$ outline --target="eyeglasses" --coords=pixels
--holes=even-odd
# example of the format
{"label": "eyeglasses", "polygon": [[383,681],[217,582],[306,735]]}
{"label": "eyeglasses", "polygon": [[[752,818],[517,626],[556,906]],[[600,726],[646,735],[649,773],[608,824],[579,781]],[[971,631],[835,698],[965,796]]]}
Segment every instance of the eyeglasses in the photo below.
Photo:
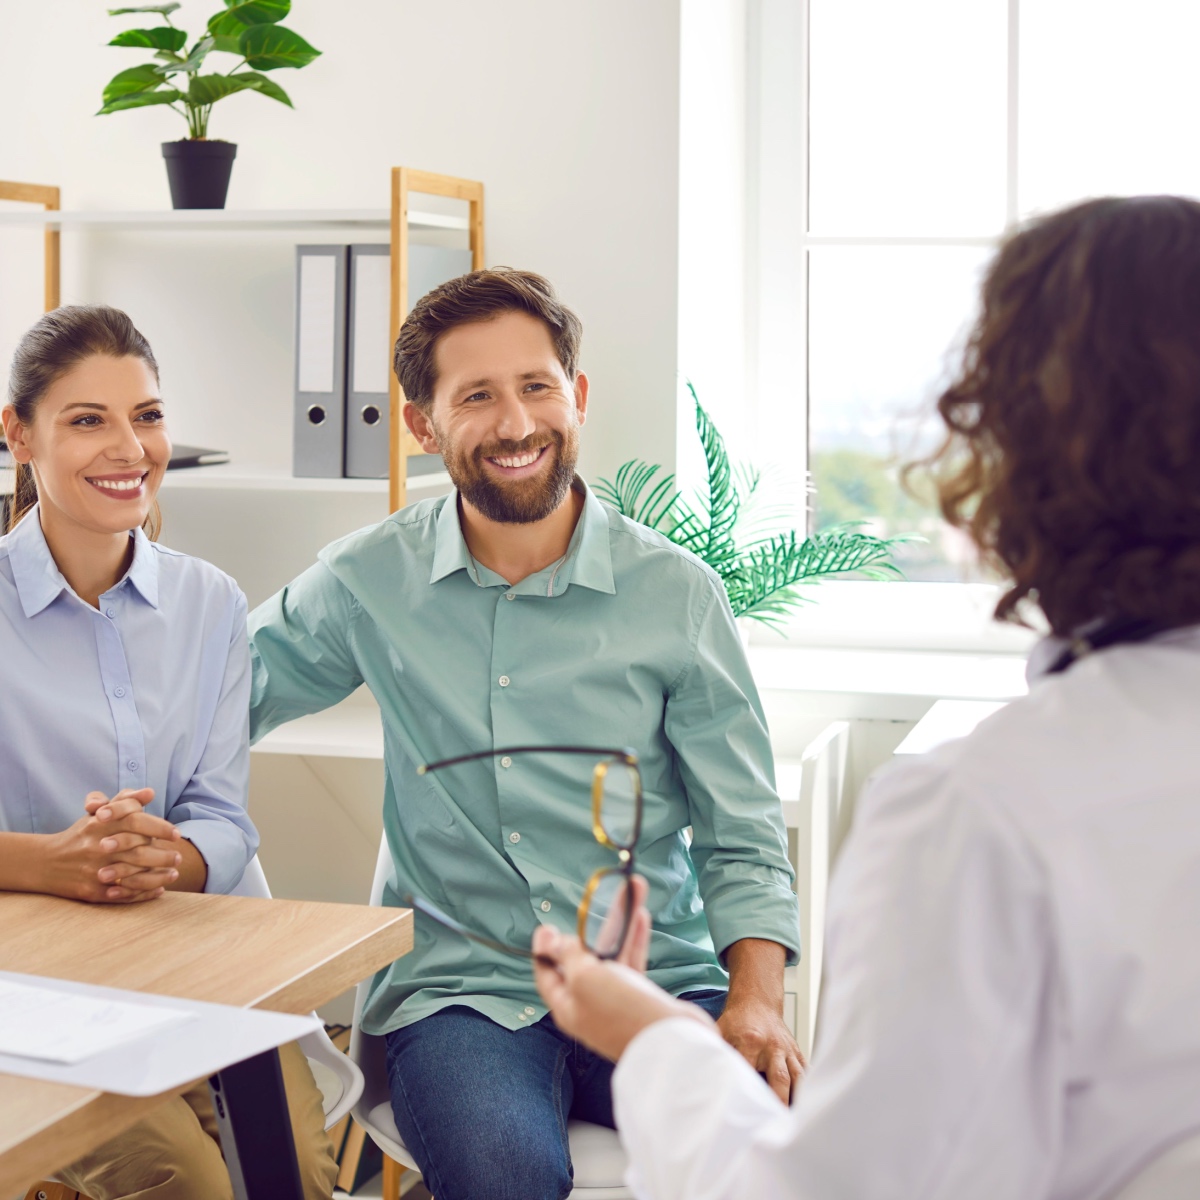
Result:
{"label": "eyeglasses", "polygon": [[[629,750],[572,746],[520,746],[470,753],[417,767],[418,774],[424,775],[464,763],[498,757],[505,758],[528,754],[551,754],[595,757],[591,783],[592,833],[601,845],[617,853],[618,864],[595,871],[587,882],[578,911],[577,933],[582,943],[601,959],[616,959],[624,946],[632,920],[634,850],[640,834],[643,810],[643,792],[636,754]],[[461,924],[422,898],[410,894],[403,897],[405,903],[451,930],[493,949],[527,959],[537,958],[531,951],[496,941]]]}

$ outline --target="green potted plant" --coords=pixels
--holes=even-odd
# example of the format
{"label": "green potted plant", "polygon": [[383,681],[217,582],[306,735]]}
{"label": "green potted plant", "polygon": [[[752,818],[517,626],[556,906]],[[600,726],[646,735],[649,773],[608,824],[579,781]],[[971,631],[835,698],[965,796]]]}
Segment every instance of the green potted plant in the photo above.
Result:
{"label": "green potted plant", "polygon": [[[154,27],[125,30],[110,41],[111,46],[154,50],[154,61],[120,71],[105,87],[100,115],[156,105],[167,105],[187,121],[188,137],[162,146],[174,208],[223,208],[237,144],[207,137],[212,105],[237,92],[251,90],[291,107],[287,92],[262,72],[306,66],[321,53],[298,35],[278,24],[290,12],[290,0],[224,0],[224,8],[209,18],[205,33],[188,46],[188,34],[174,25],[170,15],[182,6],[174,2],[109,10],[109,15],[157,14],[164,23]],[[237,61],[225,74],[205,70],[210,53],[233,54]]]}
{"label": "green potted plant", "polygon": [[735,617],[753,619],[778,627],[792,609],[808,600],[800,588],[827,578],[852,574],[878,579],[903,577],[891,560],[892,548],[910,537],[879,538],[862,531],[856,523],[848,523],[805,536],[792,529],[779,529],[781,512],[762,506],[763,473],[751,467],[733,468],[721,436],[689,382],[688,388],[694,403],[696,425],[706,461],[707,485],[693,505],[675,487],[675,476],[661,473],[662,467],[636,460],[623,464],[612,481],[602,480],[595,485],[596,494],[623,514],[658,531],[672,541],[696,554],[722,578]]}

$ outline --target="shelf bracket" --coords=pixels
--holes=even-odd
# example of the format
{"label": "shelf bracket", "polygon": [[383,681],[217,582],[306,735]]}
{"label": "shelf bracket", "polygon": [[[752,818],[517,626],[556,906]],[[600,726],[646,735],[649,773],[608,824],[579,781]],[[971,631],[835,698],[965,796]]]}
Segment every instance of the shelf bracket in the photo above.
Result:
{"label": "shelf bracket", "polygon": [[[58,227],[47,224],[45,231],[44,304],[47,312],[59,307],[61,292],[60,231]],[[58,187],[0,180],[0,199],[41,205],[48,211],[58,211],[61,207],[61,195]]]}
{"label": "shelf bracket", "polygon": [[[469,236],[473,271],[485,266],[484,246],[483,186],[481,182],[402,167],[392,168],[391,199],[391,256],[390,345],[393,349],[402,324],[407,314],[409,201],[410,192],[448,197],[469,202]],[[405,506],[407,499],[407,458],[424,453],[408,430],[403,419],[404,398],[394,371],[389,365],[390,426],[391,430],[389,508],[392,513]]]}

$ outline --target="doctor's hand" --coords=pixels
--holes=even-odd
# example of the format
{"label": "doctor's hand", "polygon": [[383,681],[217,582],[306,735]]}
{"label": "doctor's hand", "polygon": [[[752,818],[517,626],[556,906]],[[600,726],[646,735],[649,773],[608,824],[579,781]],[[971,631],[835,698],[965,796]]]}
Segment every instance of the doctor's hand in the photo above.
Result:
{"label": "doctor's hand", "polygon": [[626,944],[616,962],[601,961],[583,947],[578,940],[544,924],[535,932],[533,940],[535,983],[560,1029],[605,1057],[615,1062],[638,1033],[658,1020],[682,1016],[712,1027],[712,1020],[697,1006],[675,999],[644,977],[651,921],[643,903],[648,888],[644,880],[635,878],[636,907]]}

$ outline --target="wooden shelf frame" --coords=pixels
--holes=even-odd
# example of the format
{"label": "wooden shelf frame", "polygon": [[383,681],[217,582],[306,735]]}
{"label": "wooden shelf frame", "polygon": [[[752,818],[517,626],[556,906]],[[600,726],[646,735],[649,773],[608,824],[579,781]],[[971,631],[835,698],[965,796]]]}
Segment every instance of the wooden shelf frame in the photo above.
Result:
{"label": "wooden shelf frame", "polygon": [[[93,226],[163,228],[283,228],[333,224],[390,225],[390,344],[393,348],[408,309],[409,235],[411,228],[467,230],[473,270],[484,268],[484,188],[482,182],[404,167],[392,168],[390,214],[369,210],[249,210],[242,212],[222,210],[175,210],[156,212],[62,212],[59,187],[0,180],[0,199],[42,205],[44,214],[0,214],[0,224],[43,225],[45,242],[45,308],[48,312],[61,304],[61,228]],[[407,503],[407,458],[424,453],[403,422],[404,397],[389,363],[389,400],[391,427],[389,454],[389,511],[396,511]],[[412,192],[463,201],[469,205],[468,219],[410,209]]]}
{"label": "wooden shelf frame", "polygon": [[[44,234],[45,246],[44,275],[44,307],[47,312],[60,306],[61,286],[61,241],[59,229],[47,224]],[[61,210],[61,192],[59,187],[10,181],[0,181],[0,200],[4,200],[41,205],[47,212]]]}
{"label": "wooden shelf frame", "polygon": [[[408,310],[408,257],[411,193],[439,196],[469,202],[468,229],[473,271],[484,268],[484,190],[482,182],[402,167],[392,169],[391,194],[391,301],[390,344],[393,348]],[[389,366],[390,446],[389,475],[389,510],[395,512],[407,503],[407,458],[425,453],[407,429],[403,419],[404,397],[394,371]]]}

